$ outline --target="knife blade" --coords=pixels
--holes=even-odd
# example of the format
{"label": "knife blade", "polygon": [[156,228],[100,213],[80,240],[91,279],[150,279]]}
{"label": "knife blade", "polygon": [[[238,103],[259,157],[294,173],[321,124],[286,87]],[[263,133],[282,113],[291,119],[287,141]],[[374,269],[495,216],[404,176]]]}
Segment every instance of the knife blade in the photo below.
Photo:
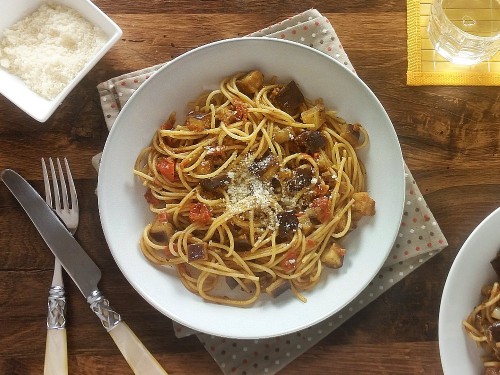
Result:
{"label": "knife blade", "polygon": [[22,176],[10,169],[4,169],[1,174],[1,179],[23,208],[54,255],[58,258],[64,268],[86,299],[92,310],[100,319],[102,324],[111,336],[135,374],[151,375],[156,374],[166,375],[166,372],[121,318],[119,314],[111,307],[109,302],[102,294],[98,288],[98,283],[101,278],[101,271],[67,229],[59,218],[36,191]]}

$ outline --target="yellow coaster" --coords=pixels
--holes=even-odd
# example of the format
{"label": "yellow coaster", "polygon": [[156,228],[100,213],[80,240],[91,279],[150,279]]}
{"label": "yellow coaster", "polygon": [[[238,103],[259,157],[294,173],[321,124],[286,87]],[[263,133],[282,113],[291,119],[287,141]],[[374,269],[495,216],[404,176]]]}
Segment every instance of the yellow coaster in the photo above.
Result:
{"label": "yellow coaster", "polygon": [[492,59],[472,66],[459,65],[451,63],[442,57],[434,50],[433,46],[428,37],[427,28],[432,0],[407,0],[408,63],[407,80],[407,85],[444,85],[467,86],[493,86],[500,85],[500,52],[496,53]]}

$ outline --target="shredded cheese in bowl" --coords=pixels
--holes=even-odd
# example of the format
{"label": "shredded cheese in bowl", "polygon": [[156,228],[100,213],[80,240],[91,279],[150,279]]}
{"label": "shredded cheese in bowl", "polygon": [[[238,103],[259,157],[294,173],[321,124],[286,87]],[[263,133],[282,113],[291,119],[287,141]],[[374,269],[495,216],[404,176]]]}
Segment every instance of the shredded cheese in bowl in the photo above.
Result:
{"label": "shredded cheese in bowl", "polygon": [[0,43],[0,66],[23,80],[29,88],[44,98],[51,100],[56,97],[103,46],[107,42],[107,37],[101,29],[88,21],[74,9],[58,4],[44,3],[34,12],[4,31]]}

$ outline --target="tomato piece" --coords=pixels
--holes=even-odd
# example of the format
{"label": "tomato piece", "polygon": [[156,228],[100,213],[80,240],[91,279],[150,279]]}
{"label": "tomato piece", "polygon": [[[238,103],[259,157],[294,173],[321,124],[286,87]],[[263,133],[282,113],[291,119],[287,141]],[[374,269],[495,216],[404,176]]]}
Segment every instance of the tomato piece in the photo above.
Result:
{"label": "tomato piece", "polygon": [[160,157],[157,159],[156,166],[157,170],[159,171],[161,175],[165,177],[168,181],[173,182],[176,180],[175,171],[175,160],[169,157]]}
{"label": "tomato piece", "polygon": [[346,249],[339,247],[337,248],[335,249],[337,250],[335,250],[339,256],[344,257],[346,253]]}
{"label": "tomato piece", "polygon": [[316,195],[323,195],[327,194],[328,190],[329,190],[329,186],[322,182],[320,183],[322,184],[318,184],[314,187],[314,191]]}
{"label": "tomato piece", "polygon": [[206,224],[210,223],[212,216],[212,215],[209,209],[206,204],[199,202],[194,204],[191,208],[189,212],[189,218],[193,223]]}
{"label": "tomato piece", "polygon": [[166,212],[162,212],[157,215],[157,220],[162,223],[168,222],[169,220],[168,221],[168,216]]}
{"label": "tomato piece", "polygon": [[246,121],[248,112],[248,108],[246,104],[243,101],[236,99],[234,101],[235,115],[236,119]]}
{"label": "tomato piece", "polygon": [[215,146],[209,146],[207,149],[207,157],[225,157],[226,153],[226,146],[222,145],[219,145]]}
{"label": "tomato piece", "polygon": [[307,239],[306,242],[306,247],[307,249],[311,249],[315,247],[316,245],[316,241],[315,241],[311,239]]}
{"label": "tomato piece", "polygon": [[284,259],[280,261],[280,265],[283,270],[288,273],[296,269],[296,268],[298,264],[298,260],[299,252],[296,250],[289,250]]}
{"label": "tomato piece", "polygon": [[330,215],[329,200],[327,197],[323,196],[321,197],[315,198],[311,204],[311,207],[315,209],[317,219],[322,223],[324,223],[330,220]]}

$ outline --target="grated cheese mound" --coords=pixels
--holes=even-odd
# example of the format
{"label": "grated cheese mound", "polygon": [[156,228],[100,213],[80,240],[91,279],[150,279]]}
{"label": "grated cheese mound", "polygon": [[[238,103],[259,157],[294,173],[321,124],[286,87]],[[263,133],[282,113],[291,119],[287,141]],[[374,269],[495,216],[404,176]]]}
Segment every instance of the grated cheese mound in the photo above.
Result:
{"label": "grated cheese mound", "polygon": [[35,92],[49,100],[54,99],[80,71],[97,51],[105,44],[107,38],[102,30],[88,21],[75,10],[58,4],[44,3],[38,10],[15,24],[10,28],[5,30],[0,41],[0,66],[20,78]]}
{"label": "grated cheese mound", "polygon": [[269,182],[262,181],[248,170],[248,166],[252,161],[247,157],[235,170],[228,173],[231,180],[227,190],[229,200],[227,203],[228,211],[234,213],[247,211],[253,209],[258,210],[266,214],[263,219],[267,222],[268,229],[275,229],[277,225],[277,218],[276,213],[282,211],[282,209],[277,201],[271,185]]}

